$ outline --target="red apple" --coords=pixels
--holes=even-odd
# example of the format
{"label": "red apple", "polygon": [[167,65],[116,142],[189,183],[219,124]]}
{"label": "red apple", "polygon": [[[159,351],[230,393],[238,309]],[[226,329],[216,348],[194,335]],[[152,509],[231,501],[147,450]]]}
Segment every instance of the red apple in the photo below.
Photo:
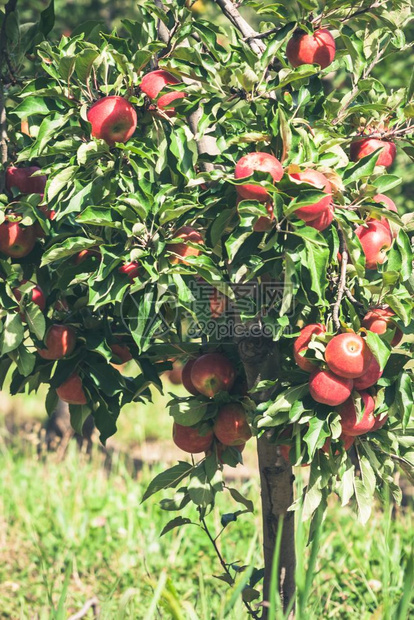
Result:
{"label": "red apple", "polygon": [[315,401],[324,404],[335,406],[344,402],[350,397],[353,387],[353,380],[338,376],[329,370],[316,369],[311,375],[309,381],[310,394]]}
{"label": "red apple", "polygon": [[330,32],[326,29],[318,29],[311,35],[299,30],[295,32],[287,44],[286,53],[288,60],[293,67],[297,67],[306,64],[319,64],[323,70],[332,63],[335,57],[336,50],[335,41]]}
{"label": "red apple", "polygon": [[334,206],[330,205],[328,209],[324,211],[316,218],[311,221],[307,222],[307,225],[316,229],[322,231],[329,227],[332,223],[334,219]]}
{"label": "red apple", "polygon": [[321,216],[324,212],[329,211],[332,199],[332,189],[329,180],[321,173],[315,170],[308,168],[301,172],[293,173],[289,174],[289,178],[295,183],[306,183],[322,191],[328,195],[314,204],[301,207],[294,212],[297,217],[307,222],[311,221]]}
{"label": "red apple", "polygon": [[131,360],[133,359],[132,355],[127,345],[123,344],[111,344],[110,347],[111,350],[114,355],[119,358],[122,364],[126,363]]}
{"label": "red apple", "polygon": [[377,383],[378,379],[382,376],[383,372],[380,367],[379,364],[374,356],[372,356],[371,362],[366,371],[362,376],[355,379],[354,382],[354,388],[358,390],[364,390],[372,386]]}
{"label": "red apple", "polygon": [[[235,169],[235,179],[241,179],[249,176],[255,171],[265,172],[271,175],[274,182],[280,181],[283,175],[283,168],[278,159],[268,153],[260,152],[254,152],[246,155],[237,162]],[[246,184],[244,185],[236,185],[237,194],[244,199],[257,200],[260,202],[267,202],[270,197],[267,191],[259,185]]]}
{"label": "red apple", "polygon": [[[388,330],[396,327],[391,318],[396,316],[393,311],[388,307],[386,308],[380,308],[374,309],[368,312],[363,319],[361,325],[365,328],[379,335],[382,335]],[[393,338],[390,344],[394,347],[399,344],[403,337],[403,332],[397,327]]]}
{"label": "red apple", "polygon": [[175,85],[181,83],[177,78],[167,71],[160,69],[151,72],[145,75],[142,80],[140,86],[142,91],[151,99],[155,99],[159,94],[167,85],[171,84]]}
{"label": "red apple", "polygon": [[[40,310],[44,311],[46,306],[46,301],[45,296],[40,286],[34,284],[33,287],[30,291],[27,291],[29,300],[31,296],[31,301],[38,306]],[[22,298],[22,293],[18,287],[13,288],[13,293],[19,303]],[[29,281],[25,280],[22,280],[19,286],[25,285]]]}
{"label": "red apple", "polygon": [[197,428],[179,425],[174,421],[173,428],[173,441],[183,451],[191,453],[199,453],[207,451],[211,446],[214,436],[212,430],[205,435],[201,435]]}
{"label": "red apple", "polygon": [[350,146],[350,159],[355,162],[381,148],[382,148],[377,161],[377,166],[381,165],[387,167],[391,166],[396,156],[396,147],[394,143],[389,141],[386,141],[374,138],[367,137],[353,141]]}
{"label": "red apple", "polygon": [[34,226],[23,227],[17,222],[4,221],[0,226],[0,252],[11,258],[21,258],[27,256],[33,249],[36,242],[36,235]]}
{"label": "red apple", "polygon": [[250,439],[252,435],[243,406],[238,403],[231,403],[220,408],[214,425],[214,434],[220,442],[226,446],[235,446],[244,444]]}
{"label": "red apple", "polygon": [[191,377],[191,372],[196,359],[190,358],[186,363],[182,369],[181,376],[181,380],[183,385],[188,392],[193,395],[198,395],[199,391],[195,387],[192,382]]}
{"label": "red apple", "polygon": [[253,230],[256,232],[266,232],[272,229],[274,225],[274,219],[275,221],[273,206],[271,202],[266,205],[266,209],[269,214],[269,217],[264,216],[260,216],[253,226]]}
{"label": "red apple", "polygon": [[83,387],[82,381],[78,374],[75,372],[64,382],[56,389],[57,394],[61,400],[69,404],[78,405],[83,405],[87,404],[87,399]]}
{"label": "red apple", "polygon": [[47,331],[44,340],[46,347],[45,349],[38,349],[38,353],[43,359],[52,360],[58,360],[72,353],[76,344],[76,332],[72,327],[59,324],[53,324]]}
{"label": "red apple", "polygon": [[375,431],[379,430],[384,426],[388,419],[388,414],[385,415],[385,416],[381,418],[381,416],[379,415],[374,418],[375,419],[374,424],[371,430],[372,432]]}
{"label": "red apple", "polygon": [[176,231],[173,237],[175,239],[182,239],[184,242],[167,244],[166,247],[167,251],[178,256],[173,256],[169,258],[170,262],[173,264],[181,263],[185,265],[189,263],[183,259],[188,256],[198,256],[201,251],[197,248],[191,247],[187,242],[203,245],[204,242],[202,236],[199,231],[189,226],[183,226]]}
{"label": "red apple", "polygon": [[389,227],[374,219],[369,219],[365,225],[358,226],[355,231],[360,241],[365,257],[366,265],[366,269],[371,270],[377,269],[377,264],[383,264],[386,260],[388,251],[392,244],[392,238]]}
{"label": "red apple", "polygon": [[[373,201],[377,203],[383,204],[387,209],[394,212],[398,214],[398,210],[394,202],[388,197],[382,194],[378,194],[373,197]],[[389,221],[386,217],[381,217],[380,222],[385,226],[389,228],[391,234],[393,239],[397,237],[400,229],[398,225],[393,222]]]}
{"label": "red apple", "polygon": [[349,436],[356,436],[364,434],[372,430],[375,422],[375,418],[373,414],[375,407],[375,402],[371,395],[367,392],[357,392],[361,398],[364,409],[361,420],[358,422],[353,398],[351,397],[344,403],[340,406],[338,410],[340,414],[343,433]]}
{"label": "red apple", "polygon": [[139,275],[140,271],[140,267],[138,262],[134,261],[127,263],[125,263],[118,268],[119,273],[127,275],[131,282],[133,282]]}
{"label": "red apple", "polygon": [[117,142],[124,143],[128,141],[134,133],[137,125],[137,115],[133,106],[125,99],[119,96],[108,96],[101,99],[94,103],[87,113],[87,117],[92,126],[92,136],[98,139],[102,139],[112,146]]}
{"label": "red apple", "polygon": [[33,166],[22,168],[12,166],[6,169],[6,187],[9,191],[13,188],[15,188],[22,194],[43,194],[46,186],[47,178],[45,175],[33,177],[31,176],[41,168]]}
{"label": "red apple", "polygon": [[[141,90],[151,99],[156,99],[161,91],[169,84],[179,84],[181,81],[167,71],[163,70],[155,70],[145,75],[141,83]],[[169,109],[165,109],[174,101],[186,97],[186,93],[179,91],[173,91],[160,96],[157,102],[157,107],[162,110],[165,110],[166,115],[173,116],[175,112],[173,108]]]}
{"label": "red apple", "polygon": [[311,372],[317,368],[315,364],[303,356],[307,349],[313,335],[319,335],[326,332],[326,328],[323,324],[317,323],[319,324],[311,324],[306,326],[302,329],[300,334],[296,339],[293,346],[294,358],[299,367],[307,372]]}
{"label": "red apple", "polygon": [[331,339],[328,344],[325,351],[325,359],[331,371],[341,377],[352,379],[360,377],[366,373],[372,361],[372,354],[364,339],[353,332],[339,334]]}
{"label": "red apple", "polygon": [[[348,451],[354,443],[355,441],[355,437],[353,436],[349,436],[342,433],[339,438],[342,442],[344,446],[345,451]],[[324,453],[329,453],[330,448],[332,439],[328,437],[325,442],[321,449]],[[337,455],[341,452],[339,450],[335,450],[335,455]]]}
{"label": "red apple", "polygon": [[191,369],[191,381],[195,389],[202,394],[211,398],[221,391],[229,391],[232,387],[234,383],[236,374],[233,364],[228,358],[218,353],[208,353],[196,359]]}

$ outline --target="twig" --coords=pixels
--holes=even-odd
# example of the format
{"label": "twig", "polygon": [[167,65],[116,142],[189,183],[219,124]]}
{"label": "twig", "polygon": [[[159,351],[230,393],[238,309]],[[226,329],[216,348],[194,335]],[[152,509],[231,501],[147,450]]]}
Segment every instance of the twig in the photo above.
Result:
{"label": "twig", "polygon": [[342,230],[338,229],[338,234],[340,241],[341,265],[340,277],[339,280],[337,294],[337,299],[333,307],[333,320],[334,326],[337,331],[340,329],[339,312],[343,296],[345,291],[346,285],[346,272],[348,260],[348,252],[345,241],[344,235]]}
{"label": "twig", "polygon": [[69,617],[68,620],[80,620],[86,616],[90,608],[92,608],[95,618],[99,618],[99,601],[97,597],[94,597],[85,602],[85,603],[81,610],[74,614]]}
{"label": "twig", "polygon": [[[216,541],[217,539],[212,536],[205,520],[201,515],[201,511],[199,508],[200,521],[202,525],[202,529],[204,530],[213,546],[216,554],[223,569],[228,576],[233,580],[233,577],[230,572],[228,566],[224,560],[217,545]],[[260,620],[260,617],[257,612],[253,610],[249,603],[246,601],[242,601],[249,612],[249,614],[256,620]]]}
{"label": "twig", "polygon": [[364,307],[364,304],[360,302],[354,297],[349,289],[350,288],[345,287],[345,293],[347,297],[350,301],[356,305],[361,306],[359,307]]}
{"label": "twig", "polygon": [[266,47],[262,42],[258,34],[241,15],[231,0],[214,0],[228,19],[241,33],[246,40],[253,51],[260,57],[265,51]]}
{"label": "twig", "polygon": [[380,8],[384,4],[381,2],[376,1],[368,7],[362,8],[358,10],[353,13],[348,14],[347,16],[340,19],[341,22],[345,22],[349,20],[354,19],[353,18],[371,11],[372,10],[376,8]]}

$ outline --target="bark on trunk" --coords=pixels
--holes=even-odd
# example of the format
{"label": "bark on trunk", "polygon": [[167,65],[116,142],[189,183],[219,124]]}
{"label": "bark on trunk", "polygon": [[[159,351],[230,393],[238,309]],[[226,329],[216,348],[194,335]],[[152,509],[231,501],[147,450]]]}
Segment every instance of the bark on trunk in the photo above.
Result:
{"label": "bark on trunk", "polygon": [[[270,432],[258,438],[258,454],[261,486],[264,562],[263,620],[268,618],[268,603],[270,598],[271,576],[277,535],[280,519],[283,518],[283,525],[278,568],[278,588],[282,606],[285,612],[295,595],[295,524],[294,513],[287,510],[293,501],[293,486],[294,478],[291,467],[282,457],[277,446],[269,441]],[[245,369],[249,390],[262,381],[277,379],[279,366],[277,345],[264,337],[245,337],[238,342],[239,353]],[[266,402],[278,389],[274,387],[252,394],[252,396],[257,403]]]}
{"label": "bark on trunk", "polygon": [[[287,512],[293,501],[293,484],[294,478],[291,468],[278,453],[277,447],[269,442],[265,434],[258,439],[258,454],[261,486],[263,537],[264,563],[265,568],[263,597],[265,605],[269,600],[271,595],[270,587],[273,558],[280,518],[283,518],[283,525],[278,568],[278,579],[279,595],[285,612],[295,594],[295,525],[294,512]],[[267,607],[264,606],[263,619],[267,618]]]}

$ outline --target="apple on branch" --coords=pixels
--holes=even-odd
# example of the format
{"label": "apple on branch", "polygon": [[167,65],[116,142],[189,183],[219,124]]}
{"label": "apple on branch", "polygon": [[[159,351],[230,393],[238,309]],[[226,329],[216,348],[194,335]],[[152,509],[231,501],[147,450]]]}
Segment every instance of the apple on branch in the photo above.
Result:
{"label": "apple on branch", "polygon": [[232,387],[235,381],[236,373],[232,362],[226,357],[218,353],[209,353],[198,357],[192,366],[190,375],[192,384],[198,392],[210,398],[214,397],[219,391],[229,391]]}
{"label": "apple on branch", "polygon": [[381,265],[387,260],[387,253],[391,246],[393,241],[389,226],[385,225],[378,220],[370,219],[365,224],[357,227],[355,233],[359,239],[365,256],[366,270],[373,270],[377,269],[377,264]]}
{"label": "apple on branch", "polygon": [[33,250],[37,238],[34,226],[23,226],[18,222],[14,222],[7,220],[0,225],[0,252],[11,258],[22,258],[28,255]]}
{"label": "apple on branch", "polygon": [[[25,292],[30,300],[39,307],[41,311],[44,311],[46,306],[46,299],[43,291],[40,286],[33,283],[33,287]],[[22,287],[28,283],[28,280],[22,280],[18,287],[13,288],[13,293],[15,296],[16,300],[20,303],[22,299],[23,295],[19,287]]]}
{"label": "apple on branch", "polygon": [[[385,334],[388,329],[392,329],[396,327],[392,319],[396,314],[388,307],[383,307],[381,308],[375,308],[371,310],[366,314],[361,323],[361,326],[379,335]],[[403,332],[397,327],[393,338],[390,345],[394,347],[399,344],[403,337]]]}
{"label": "apple on branch", "polygon": [[362,418],[358,421],[358,418],[353,398],[351,397],[339,407],[340,419],[343,433],[349,436],[356,436],[364,434],[372,430],[375,423],[375,418],[373,413],[375,408],[375,402],[373,398],[368,392],[363,391],[358,393],[359,397],[361,398],[363,410]]}
{"label": "apple on branch", "polygon": [[328,195],[315,203],[310,205],[306,205],[294,211],[295,215],[306,222],[310,222],[318,218],[323,214],[329,211],[332,201],[332,189],[329,180],[321,173],[315,170],[309,168],[303,171],[289,173],[289,179],[295,183],[306,183],[322,191]]}
{"label": "apple on branch", "polygon": [[92,127],[92,136],[98,139],[104,140],[109,146],[113,146],[116,142],[123,143],[127,142],[133,135],[137,126],[137,115],[133,106],[125,98],[118,96],[107,96],[95,102],[89,109],[87,114],[87,118]]}
{"label": "apple on branch", "polygon": [[11,166],[6,171],[6,188],[10,191],[14,188],[18,190],[21,194],[44,194],[47,178],[45,175],[37,176],[31,176],[42,169],[37,166],[21,167]]}
{"label": "apple on branch", "polygon": [[175,85],[181,83],[178,79],[166,70],[159,69],[151,72],[145,75],[140,85],[142,91],[152,100],[158,99],[157,100],[157,107],[165,112],[170,117],[175,115],[175,111],[173,106],[169,107],[172,102],[186,97],[186,93],[179,91],[173,91],[162,95],[157,99],[159,93],[168,85]]}
{"label": "apple on branch", "polygon": [[87,398],[83,389],[82,381],[78,373],[75,372],[64,382],[55,390],[57,394],[61,400],[69,404],[76,405],[83,405],[87,404]]}
{"label": "apple on branch", "polygon": [[323,70],[330,65],[335,59],[336,49],[335,41],[330,32],[326,29],[322,28],[317,30],[312,34],[308,34],[301,30],[295,32],[287,44],[286,53],[288,60],[293,67],[298,67],[305,64],[319,64]]}
{"label": "apple on branch", "polygon": [[330,370],[338,376],[353,379],[360,377],[366,373],[371,363],[373,355],[365,341],[362,337],[352,331],[334,336],[329,342],[325,351],[325,359]]}
{"label": "apple on branch", "polygon": [[[246,155],[237,162],[235,169],[235,179],[242,179],[251,175],[256,171],[270,174],[274,182],[280,181],[284,173],[283,168],[279,160],[272,155],[264,152],[254,152]],[[236,186],[236,190],[239,196],[243,199],[257,200],[260,202],[269,202],[270,196],[266,189],[259,185],[245,184]]]}
{"label": "apple on branch", "polygon": [[330,370],[317,369],[310,375],[309,384],[310,394],[315,401],[326,405],[336,406],[346,401],[351,395],[353,387],[353,380],[348,378],[342,377],[335,374]]}
{"label": "apple on branch", "polygon": [[238,403],[230,403],[220,408],[214,426],[214,434],[221,443],[227,446],[231,446],[244,445],[252,436],[251,430],[246,417],[245,411],[242,405]]}
{"label": "apple on branch", "polygon": [[76,331],[70,326],[58,324],[53,324],[47,331],[44,340],[46,347],[45,349],[38,349],[38,353],[43,359],[50,360],[57,360],[69,355],[73,352],[76,344]]}
{"label": "apple on branch", "polygon": [[326,332],[326,328],[323,324],[319,323],[317,324],[309,324],[302,329],[300,334],[296,339],[293,346],[294,358],[298,366],[303,370],[307,372],[313,372],[318,366],[304,356],[312,339],[312,337],[322,334]]}
{"label": "apple on branch", "polygon": [[377,162],[377,166],[381,166],[390,167],[394,161],[396,154],[396,147],[394,143],[390,141],[381,140],[375,138],[365,137],[352,142],[350,146],[350,157],[351,161],[356,162],[362,158],[367,156],[380,149],[381,149]]}
{"label": "apple on branch", "polygon": [[174,422],[173,427],[173,441],[180,449],[186,452],[195,454],[208,451],[211,446],[214,438],[213,431],[208,431],[205,435],[201,434],[198,428],[194,427],[184,426]]}
{"label": "apple on branch", "polygon": [[166,250],[176,256],[171,256],[169,259],[172,264],[176,264],[181,263],[185,265],[189,263],[183,259],[189,256],[196,256],[200,255],[201,251],[200,249],[193,247],[189,243],[194,244],[203,245],[204,241],[200,232],[190,226],[183,226],[174,233],[173,239],[178,239],[183,240],[177,243],[170,243],[166,245]]}

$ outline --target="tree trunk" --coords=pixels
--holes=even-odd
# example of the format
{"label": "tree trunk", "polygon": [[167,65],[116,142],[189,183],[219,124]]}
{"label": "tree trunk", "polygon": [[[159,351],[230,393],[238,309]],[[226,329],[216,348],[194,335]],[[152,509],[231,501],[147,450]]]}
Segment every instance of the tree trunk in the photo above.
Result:
{"label": "tree trunk", "polygon": [[[285,612],[295,594],[295,525],[294,512],[287,512],[293,501],[293,484],[294,478],[291,468],[278,453],[277,447],[269,442],[265,434],[258,439],[258,455],[261,486],[263,537],[264,563],[265,568],[263,597],[264,603],[268,602],[271,594],[270,587],[274,552],[280,519],[283,518],[283,525],[278,568],[278,583],[280,599]],[[264,606],[263,619],[267,618],[267,607]]]}
{"label": "tree trunk", "polygon": [[[294,479],[291,466],[283,459],[277,446],[269,441],[271,431],[258,438],[258,452],[261,488],[263,531],[264,563],[265,567],[263,591],[264,603],[262,620],[268,619],[268,602],[270,598],[271,577],[275,547],[280,519],[283,518],[283,525],[278,567],[277,587],[283,608],[285,612],[295,595],[295,525],[294,513],[287,510],[293,501],[293,485]],[[245,369],[249,390],[262,381],[277,379],[279,365],[277,344],[264,337],[247,336],[238,342],[239,353]],[[257,404],[268,401],[277,391],[276,385],[262,391],[251,394]]]}

